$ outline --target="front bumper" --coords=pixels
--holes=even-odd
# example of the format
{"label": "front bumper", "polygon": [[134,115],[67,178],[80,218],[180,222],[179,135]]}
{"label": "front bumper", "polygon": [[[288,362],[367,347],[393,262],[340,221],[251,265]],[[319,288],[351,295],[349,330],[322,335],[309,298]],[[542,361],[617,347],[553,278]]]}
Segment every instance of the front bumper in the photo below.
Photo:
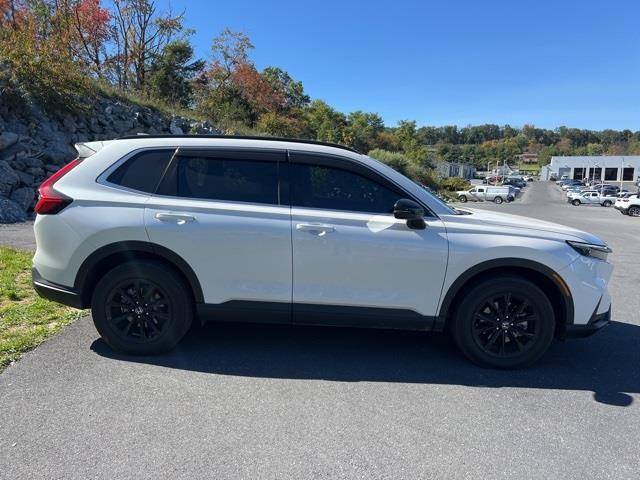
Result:
{"label": "front bumper", "polygon": [[40,297],[75,308],[82,308],[82,303],[80,295],[71,288],[69,287],[58,285],[44,280],[35,268],[32,268],[32,283],[35,290]]}
{"label": "front bumper", "polygon": [[611,317],[611,307],[606,312],[598,314],[594,313],[589,322],[585,325],[577,325],[573,324],[567,325],[564,335],[565,338],[582,338],[590,336],[597,332],[608,325],[609,325]]}

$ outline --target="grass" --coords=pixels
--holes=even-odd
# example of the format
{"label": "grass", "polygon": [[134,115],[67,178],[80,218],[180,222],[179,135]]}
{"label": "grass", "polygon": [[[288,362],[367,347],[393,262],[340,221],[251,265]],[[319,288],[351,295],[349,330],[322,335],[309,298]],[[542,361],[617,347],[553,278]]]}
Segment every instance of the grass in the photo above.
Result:
{"label": "grass", "polygon": [[31,283],[31,261],[32,253],[3,247],[0,250],[0,371],[13,362],[17,360],[26,352],[34,348],[65,326],[82,316],[82,311],[68,307],[40,298],[33,289]]}

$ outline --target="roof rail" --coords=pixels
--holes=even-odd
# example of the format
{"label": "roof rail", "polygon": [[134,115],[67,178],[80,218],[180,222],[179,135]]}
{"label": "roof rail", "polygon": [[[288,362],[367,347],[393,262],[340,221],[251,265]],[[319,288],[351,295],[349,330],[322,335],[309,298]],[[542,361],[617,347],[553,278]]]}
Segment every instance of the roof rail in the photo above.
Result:
{"label": "roof rail", "polygon": [[165,134],[146,134],[142,133],[137,135],[131,135],[119,137],[115,140],[118,140],[148,138],[207,138],[230,139],[255,140],[260,140],[297,143],[326,146],[337,148],[360,154],[357,150],[347,146],[335,143],[318,141],[306,139],[289,138],[285,137],[261,136],[226,135],[208,134],[181,135]]}

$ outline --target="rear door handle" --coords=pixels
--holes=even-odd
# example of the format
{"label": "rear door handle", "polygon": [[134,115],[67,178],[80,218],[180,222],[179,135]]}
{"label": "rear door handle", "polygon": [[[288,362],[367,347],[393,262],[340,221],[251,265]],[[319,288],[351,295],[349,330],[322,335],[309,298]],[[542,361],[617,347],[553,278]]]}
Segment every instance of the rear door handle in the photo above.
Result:
{"label": "rear door handle", "polygon": [[161,222],[170,223],[181,225],[195,221],[195,217],[191,215],[186,214],[170,213],[165,213],[161,212],[155,214],[155,218]]}
{"label": "rear door handle", "polygon": [[318,236],[323,236],[327,234],[327,233],[331,233],[335,231],[335,227],[327,224],[313,223],[308,224],[304,223],[296,224],[296,230],[301,231],[308,232],[314,234]]}

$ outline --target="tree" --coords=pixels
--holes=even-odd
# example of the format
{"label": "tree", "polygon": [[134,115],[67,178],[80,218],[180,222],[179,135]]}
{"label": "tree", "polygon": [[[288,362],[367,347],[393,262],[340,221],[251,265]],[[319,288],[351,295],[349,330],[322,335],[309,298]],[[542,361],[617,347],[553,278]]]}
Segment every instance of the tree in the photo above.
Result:
{"label": "tree", "polygon": [[126,90],[133,84],[136,89],[141,90],[146,86],[147,74],[151,64],[168,44],[174,39],[177,34],[183,31],[183,14],[175,16],[170,13],[160,15],[154,0],[113,0],[115,12],[114,18],[115,28],[116,53],[114,57],[117,82],[121,89]]}
{"label": "tree", "polygon": [[193,59],[193,48],[187,40],[176,40],[166,45],[151,67],[149,74],[149,90],[152,95],[169,103],[187,107],[191,105],[193,100],[193,90],[191,82],[198,73],[204,68],[205,61]]}
{"label": "tree", "polygon": [[248,36],[242,32],[235,32],[226,27],[224,31],[213,40],[212,47],[212,54],[214,61],[213,69],[222,69],[226,75],[221,78],[224,80],[228,80],[239,65],[250,63],[248,57],[248,52],[254,48]]}
{"label": "tree", "polygon": [[263,70],[262,75],[270,84],[274,90],[282,92],[284,99],[284,107],[288,109],[307,107],[310,101],[310,97],[304,93],[302,82],[296,81],[285,71],[277,67],[268,67]]}
{"label": "tree", "polygon": [[313,137],[319,141],[334,142],[339,143],[343,141],[343,133],[346,126],[346,119],[344,114],[336,111],[325,102],[321,100],[314,100],[311,104],[306,112],[306,118]]}
{"label": "tree", "polygon": [[79,0],[73,7],[73,15],[71,21],[78,39],[78,43],[81,48],[77,50],[77,55],[97,76],[101,77],[103,72],[103,64],[106,57],[106,45],[112,34],[110,27],[111,16],[109,11],[101,6],[100,0]]}
{"label": "tree", "polygon": [[384,127],[383,119],[376,113],[372,113],[357,111],[349,114],[347,118],[347,124],[343,131],[343,139],[346,144],[351,146],[357,150],[363,152],[367,152],[377,146],[379,134],[383,131]]}

